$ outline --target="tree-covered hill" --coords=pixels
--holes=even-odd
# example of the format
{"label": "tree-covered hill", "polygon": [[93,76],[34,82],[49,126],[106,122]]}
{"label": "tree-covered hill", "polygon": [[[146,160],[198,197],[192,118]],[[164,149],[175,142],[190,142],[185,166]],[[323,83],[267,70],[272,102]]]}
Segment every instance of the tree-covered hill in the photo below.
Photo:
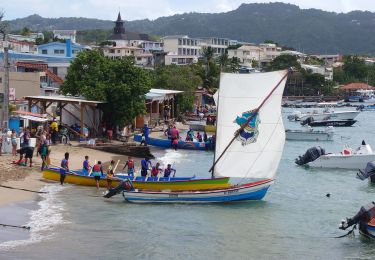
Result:
{"label": "tree-covered hill", "polygon": [[[147,19],[143,20],[129,21],[125,23],[126,30],[142,32],[160,36],[178,34],[184,34],[194,37],[210,36],[223,37],[243,41],[257,43],[270,39],[282,45],[291,46],[298,50],[308,53],[319,53],[368,54],[375,55],[375,13],[369,12],[355,11],[348,13],[336,13],[313,9],[301,9],[295,5],[279,3],[270,3],[268,4],[243,4],[237,9],[229,12],[212,14],[206,13],[188,13],[166,17],[161,17],[152,21]],[[28,27],[34,30],[71,29],[81,30],[94,29],[103,29],[110,30],[113,26],[113,22],[95,19],[81,18],[43,18],[37,15],[33,15],[25,18],[9,21],[12,30],[18,30],[24,27]]]}

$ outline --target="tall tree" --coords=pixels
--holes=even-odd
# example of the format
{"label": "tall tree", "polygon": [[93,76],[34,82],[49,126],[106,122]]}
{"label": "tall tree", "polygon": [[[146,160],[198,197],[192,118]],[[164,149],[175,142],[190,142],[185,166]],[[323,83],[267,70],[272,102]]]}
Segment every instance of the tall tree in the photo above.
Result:
{"label": "tall tree", "polygon": [[66,78],[60,89],[63,94],[69,94],[75,96],[81,95],[88,99],[101,101],[105,102],[102,107],[104,112],[103,117],[107,124],[111,126],[129,124],[138,115],[144,113],[145,109],[145,94],[150,90],[151,84],[151,79],[147,71],[134,66],[134,61],[133,57],[114,60],[106,57],[98,50],[80,52],[70,66]]}

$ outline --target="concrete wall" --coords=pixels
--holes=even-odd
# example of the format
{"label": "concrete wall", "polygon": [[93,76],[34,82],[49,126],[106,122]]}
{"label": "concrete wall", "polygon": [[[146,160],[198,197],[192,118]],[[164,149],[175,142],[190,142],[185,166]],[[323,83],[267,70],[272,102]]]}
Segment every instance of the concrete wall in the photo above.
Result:
{"label": "concrete wall", "polygon": [[[21,99],[25,96],[36,95],[40,95],[40,73],[38,72],[10,72],[9,83],[9,87],[15,89],[15,93],[16,99]],[[4,72],[0,72],[1,83],[0,84],[0,92],[3,93],[4,91]]]}

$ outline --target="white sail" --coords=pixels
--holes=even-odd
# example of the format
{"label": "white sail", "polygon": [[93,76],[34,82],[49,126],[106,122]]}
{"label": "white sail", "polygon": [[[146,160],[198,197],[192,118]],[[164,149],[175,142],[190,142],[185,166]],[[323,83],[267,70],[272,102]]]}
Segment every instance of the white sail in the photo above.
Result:
{"label": "white sail", "polygon": [[217,106],[218,98],[218,91],[217,91],[213,94],[213,98],[216,106]]}
{"label": "white sail", "polygon": [[[279,165],[285,141],[285,132],[281,116],[281,101],[287,77],[285,77],[278,87],[262,107],[259,112],[257,117],[252,120],[253,128],[247,128],[245,132],[231,144],[223,156],[217,163],[215,167],[215,175],[220,176],[250,178],[273,178]],[[275,71],[277,72],[246,74],[237,74],[221,73],[218,103],[218,114],[215,158],[217,160],[234,136],[240,126],[238,123],[244,122],[248,116],[246,112],[257,108],[284,76],[286,75],[287,71]]]}

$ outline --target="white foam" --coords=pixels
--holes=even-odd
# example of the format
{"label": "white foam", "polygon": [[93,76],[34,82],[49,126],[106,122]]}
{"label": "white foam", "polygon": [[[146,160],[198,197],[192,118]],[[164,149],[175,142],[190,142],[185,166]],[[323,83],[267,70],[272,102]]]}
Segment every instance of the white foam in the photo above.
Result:
{"label": "white foam", "polygon": [[25,225],[30,227],[30,237],[25,240],[19,240],[7,241],[0,244],[0,250],[8,250],[18,246],[31,244],[33,243],[37,243],[43,240],[48,239],[54,236],[54,228],[58,225],[69,223],[63,219],[64,203],[56,197],[56,194],[66,187],[64,187],[57,184],[49,185],[41,189],[41,191],[47,191],[48,193],[39,195],[43,198],[38,204],[39,208],[29,213],[30,217],[30,221]]}
{"label": "white foam", "polygon": [[165,153],[163,157],[158,158],[158,161],[160,161],[162,166],[166,167],[168,163],[169,164],[176,164],[180,163],[183,159],[183,154],[177,150],[178,151],[176,151],[172,149],[168,149],[164,151],[166,152]]}

